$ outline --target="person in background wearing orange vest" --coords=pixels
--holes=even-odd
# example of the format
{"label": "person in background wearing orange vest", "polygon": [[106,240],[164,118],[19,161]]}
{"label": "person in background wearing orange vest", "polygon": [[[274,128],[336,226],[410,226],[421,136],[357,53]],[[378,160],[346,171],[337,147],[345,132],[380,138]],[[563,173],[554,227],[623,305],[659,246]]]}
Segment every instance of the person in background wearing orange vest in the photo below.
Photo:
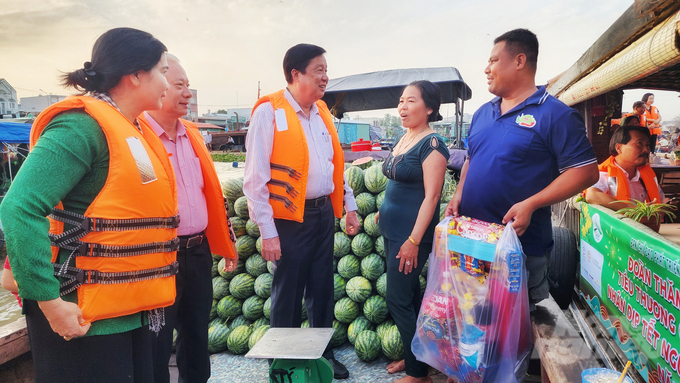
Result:
{"label": "person in background wearing orange vest", "polygon": [[165,76],[167,70],[166,47],[149,33],[130,28],[115,28],[101,35],[94,44],[91,59],[80,69],[63,75],[63,84],[87,95],[68,98],[45,109],[35,121],[31,133],[31,151],[1,205],[0,211],[13,271],[24,306],[36,382],[149,382],[152,378],[152,335],[145,324],[159,330],[163,323],[163,309],[175,300],[175,283],[178,215],[173,170],[159,139],[137,123],[137,117],[145,110],[159,109],[168,85]]}
{"label": "person in background wearing orange vest", "polygon": [[[246,143],[248,155],[245,167],[244,192],[248,200],[250,216],[259,226],[262,237],[262,257],[276,266],[271,289],[271,327],[300,327],[303,294],[311,327],[332,327],[333,315],[333,263],[334,217],[342,218],[343,206],[347,212],[346,223],[347,235],[357,234],[359,226],[353,192],[344,179],[344,157],[330,112],[322,99],[328,80],[324,48],[308,44],[299,44],[289,49],[284,56],[283,65],[287,85],[285,89],[261,98],[254,107]],[[336,379],[347,379],[350,373],[334,356],[330,345],[322,355],[330,362]]]}
{"label": "person in background wearing orange vest", "polygon": [[662,118],[657,107],[653,106],[654,100],[654,95],[651,93],[645,93],[641,100],[644,104],[645,109],[644,113],[646,117],[647,122],[647,126],[650,131],[650,149],[653,154],[657,143],[657,137],[661,134],[661,130],[660,125]]}
{"label": "person in background wearing orange vest", "polygon": [[631,202],[636,201],[654,202],[658,203],[664,201],[665,197],[659,185],[654,172],[648,163],[650,150],[649,145],[649,132],[647,128],[631,125],[624,125],[612,135],[609,146],[611,156],[599,166],[600,178],[596,184],[586,190],[586,202],[596,204],[615,210],[631,206]]}
{"label": "person in background wearing orange vest", "polygon": [[178,233],[180,245],[177,255],[179,266],[176,286],[177,296],[173,305],[165,309],[165,325],[154,342],[154,381],[158,383],[170,383],[168,365],[172,350],[174,327],[178,330],[176,355],[180,382],[206,382],[210,376],[210,364],[208,348],[208,326],[213,297],[211,271],[213,264],[212,253],[225,257],[226,271],[233,271],[236,267],[238,259],[234,244],[235,237],[229,225],[221,188],[211,157],[203,143],[203,138],[195,124],[179,118],[186,115],[191,94],[187,74],[175,56],[167,55],[169,68],[166,75],[169,85],[161,110],[144,112],[140,119],[141,123],[148,126],[159,138],[170,156],[176,180],[178,207],[180,218]]}

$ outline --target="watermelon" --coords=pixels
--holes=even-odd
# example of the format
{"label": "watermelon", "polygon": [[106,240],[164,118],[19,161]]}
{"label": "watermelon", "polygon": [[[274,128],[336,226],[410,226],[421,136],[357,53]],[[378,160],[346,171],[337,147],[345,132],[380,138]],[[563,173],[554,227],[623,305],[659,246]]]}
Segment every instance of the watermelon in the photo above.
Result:
{"label": "watermelon", "polygon": [[230,179],[222,183],[222,188],[224,196],[230,201],[235,201],[240,197],[244,196],[243,189],[243,178],[237,178],[235,179]]}
{"label": "watermelon", "polygon": [[230,321],[228,321],[228,325],[231,330],[232,330],[239,326],[244,325],[248,325],[248,326],[252,324],[252,321],[247,318],[243,315],[240,315]]}
{"label": "watermelon", "polygon": [[223,257],[221,255],[213,253],[211,253],[211,257],[212,256],[214,262],[219,262]]}
{"label": "watermelon", "polygon": [[271,297],[268,297],[263,306],[263,314],[265,318],[270,319],[271,300]]}
{"label": "watermelon", "polygon": [[337,258],[341,258],[350,253],[351,247],[351,242],[349,238],[346,233],[340,232],[335,232],[334,235],[334,242],[333,255]]}
{"label": "watermelon", "polygon": [[221,318],[217,317],[211,320],[210,319],[209,326],[207,327],[212,327],[216,324],[224,324],[224,320]]}
{"label": "watermelon", "polygon": [[376,253],[383,257],[385,257],[384,244],[384,238],[383,236],[379,236],[375,241],[374,245]]}
{"label": "watermelon", "polygon": [[242,325],[233,329],[228,336],[227,341],[227,346],[230,352],[234,354],[245,354],[248,350],[248,342],[249,338],[253,331],[251,326]]}
{"label": "watermelon", "polygon": [[247,273],[243,273],[234,277],[231,281],[229,287],[231,295],[239,299],[246,299],[254,294],[254,284],[255,278]]}
{"label": "watermelon", "polygon": [[231,331],[226,325],[219,323],[212,326],[208,328],[208,351],[211,353],[218,353],[226,350],[227,346],[227,341]]}
{"label": "watermelon", "polygon": [[348,184],[353,191],[354,196],[358,195],[364,191],[364,176],[363,171],[360,167],[352,166],[345,170],[344,174]]}
{"label": "watermelon", "polygon": [[237,199],[234,203],[234,209],[237,216],[245,220],[249,220],[249,213],[248,208],[247,197],[243,196]]}
{"label": "watermelon", "polygon": [[445,176],[443,186],[442,185],[441,197],[440,199],[442,203],[448,203],[452,198],[454,196],[457,185],[457,183],[451,174],[446,171]]}
{"label": "watermelon", "polygon": [[388,316],[388,310],[386,302],[384,298],[378,295],[375,295],[368,298],[364,304],[363,311],[367,319],[376,324],[383,322]]}
{"label": "watermelon", "polygon": [[256,295],[253,295],[245,300],[242,307],[242,311],[244,316],[248,319],[252,321],[256,320],[263,316],[263,306],[265,301],[266,300]]}
{"label": "watermelon", "polygon": [[334,217],[335,223],[335,227],[334,231],[337,232],[341,231],[340,226],[340,219],[336,217]]}
{"label": "watermelon", "polygon": [[235,318],[242,314],[242,301],[230,295],[228,295],[220,300],[217,306],[217,312],[220,318],[227,320],[231,318]]}
{"label": "watermelon", "polygon": [[219,300],[228,295],[229,293],[229,281],[224,278],[217,276],[212,279],[213,293],[213,298]]}
{"label": "watermelon", "polygon": [[270,320],[263,316],[255,321],[254,323],[253,321],[253,327],[256,329],[263,326],[269,326],[270,324]]}
{"label": "watermelon", "polygon": [[382,170],[382,166],[372,166],[364,171],[364,184],[366,189],[372,193],[377,194],[385,190],[388,182],[388,178],[384,175]]}
{"label": "watermelon", "polygon": [[227,200],[227,214],[228,218],[235,217],[236,215],[234,207],[234,202],[230,200]]}
{"label": "watermelon", "polygon": [[336,273],[335,275],[334,273],[334,301],[337,301],[336,302],[346,295],[346,281],[343,277]]}
{"label": "watermelon", "polygon": [[385,195],[385,191],[383,191],[376,195],[376,207],[379,211],[383,203]]}
{"label": "watermelon", "polygon": [[264,273],[257,277],[254,283],[254,290],[257,295],[258,296],[265,299],[269,298],[271,295],[271,288],[273,277],[273,275],[268,273]]}
{"label": "watermelon", "polygon": [[251,255],[256,253],[256,239],[248,235],[242,235],[236,239],[236,244],[235,242],[236,249],[240,259],[246,259]]}
{"label": "watermelon", "polygon": [[217,309],[219,301],[220,300],[213,299],[211,308],[209,316],[209,320],[212,320],[218,317],[218,313]]}
{"label": "watermelon", "polygon": [[245,262],[244,260],[240,260],[238,261],[236,269],[234,271],[228,272],[224,271],[226,260],[223,258],[218,264],[218,271],[221,277],[226,278],[224,279],[230,280],[237,275],[245,272]]}
{"label": "watermelon", "polygon": [[239,237],[247,234],[246,225],[246,220],[243,219],[237,216],[229,218],[229,221],[236,237]]}
{"label": "watermelon", "polygon": [[361,276],[357,276],[352,278],[347,282],[346,289],[347,296],[355,302],[360,303],[366,301],[371,294],[372,290],[371,284],[369,280]]}
{"label": "watermelon", "polygon": [[362,169],[363,170],[368,168],[372,166],[373,164],[373,158],[371,157],[364,157],[356,160],[352,162],[352,166],[356,166]]}
{"label": "watermelon", "polygon": [[373,251],[374,245],[373,240],[368,234],[364,233],[359,233],[352,239],[351,246],[353,253],[358,257],[362,258],[368,255]]}
{"label": "watermelon", "polygon": [[403,359],[404,347],[400,333],[396,325],[392,325],[386,329],[382,337],[382,349],[383,353],[388,359],[393,360],[399,360]]}
{"label": "watermelon", "polygon": [[338,259],[334,257],[333,260],[333,272],[336,273],[337,273],[337,266],[339,261]]}
{"label": "watermelon", "polygon": [[383,341],[383,337],[386,332],[391,326],[395,325],[394,321],[391,319],[387,319],[376,327],[376,332],[381,340],[382,343]]}
{"label": "watermelon", "polygon": [[[343,233],[347,234],[345,222],[346,222],[346,214],[345,214],[340,221],[340,226]],[[357,216],[359,224],[359,228],[357,232],[360,233],[363,231],[363,219],[361,215],[357,214]]]}
{"label": "watermelon", "polygon": [[260,236],[260,232],[259,227],[253,220],[249,219],[248,220],[245,225],[245,227],[247,234],[254,238],[259,238]]}
{"label": "watermelon", "polygon": [[301,324],[301,328],[310,328],[310,325],[309,320],[304,320]]}
{"label": "watermelon", "polygon": [[386,297],[387,279],[387,275],[388,274],[384,273],[377,279],[376,284],[376,290],[378,294],[384,298]]}
{"label": "watermelon", "polygon": [[350,168],[351,166],[352,168],[352,164],[347,162],[344,165],[344,170],[346,170]]}
{"label": "watermelon", "polygon": [[267,261],[267,269],[270,274],[274,275],[275,269],[276,271],[276,266],[273,262],[269,261]]}
{"label": "watermelon", "polygon": [[357,205],[357,213],[361,215],[361,216],[365,216],[376,211],[376,206],[375,197],[369,193],[365,192],[355,196],[355,200]]}
{"label": "watermelon", "polygon": [[349,254],[340,259],[338,266],[338,273],[344,278],[348,280],[360,274],[360,264],[358,258],[351,254]]}
{"label": "watermelon", "polygon": [[219,262],[218,260],[214,260],[211,270],[211,277],[213,277],[213,278],[219,275],[219,267],[218,269]]}
{"label": "watermelon", "polygon": [[361,332],[357,335],[354,345],[355,347],[355,352],[358,357],[365,362],[369,362],[376,359],[380,355],[381,349],[381,342],[379,337],[375,331],[366,330]]}
{"label": "watermelon", "polygon": [[348,330],[348,338],[351,344],[355,345],[355,340],[358,334],[366,330],[373,330],[375,325],[364,316],[359,316],[349,325]]}
{"label": "watermelon", "polygon": [[343,297],[337,302],[334,307],[334,314],[337,320],[341,322],[349,324],[350,323],[359,316],[360,309],[358,304],[347,297]]}
{"label": "watermelon", "polygon": [[255,328],[249,338],[248,343],[248,349],[252,349],[255,345],[264,335],[269,329],[271,327],[268,325],[264,325],[266,326],[262,326]]}
{"label": "watermelon", "polygon": [[371,213],[366,216],[363,222],[364,226],[363,226],[365,233],[372,237],[379,237],[380,233],[379,226],[375,219],[377,213],[373,212],[375,213]]}
{"label": "watermelon", "polygon": [[261,236],[256,240],[256,251],[261,254],[262,252],[262,242],[263,240]]}
{"label": "watermelon", "polygon": [[331,338],[330,343],[332,347],[338,347],[342,345],[347,341],[347,337],[348,325],[337,320],[333,320],[332,328],[334,328],[334,332]]}
{"label": "watermelon", "polygon": [[423,297],[427,286],[427,282],[425,278],[421,275],[419,275],[418,278],[419,278],[420,288],[420,292],[421,298]]}
{"label": "watermelon", "polygon": [[376,281],[385,271],[385,262],[379,255],[374,253],[362,259],[361,264],[361,274],[367,279],[371,281]]}
{"label": "watermelon", "polygon": [[260,254],[256,253],[248,258],[245,263],[246,272],[254,277],[257,277],[265,273],[268,273],[267,266],[267,261],[264,260]]}

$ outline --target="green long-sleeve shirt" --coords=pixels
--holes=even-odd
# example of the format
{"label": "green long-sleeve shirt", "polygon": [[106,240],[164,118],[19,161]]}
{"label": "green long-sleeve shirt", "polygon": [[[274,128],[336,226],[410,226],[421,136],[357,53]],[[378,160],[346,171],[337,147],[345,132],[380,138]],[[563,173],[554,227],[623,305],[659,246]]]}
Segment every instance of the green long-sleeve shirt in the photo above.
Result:
{"label": "green long-sleeve shirt", "polygon": [[[63,113],[55,117],[45,128],[42,135],[22,166],[0,207],[0,217],[5,233],[8,254],[12,263],[12,269],[22,298],[39,301],[51,300],[59,297],[59,280],[54,276],[51,261],[50,241],[48,236],[49,222],[46,217],[61,200],[65,210],[83,214],[103,187],[108,176],[109,160],[109,151],[104,133],[95,120],[84,112],[73,111]],[[145,314],[139,313],[121,317],[93,322],[87,335],[99,335],[119,333],[139,328],[144,322]],[[65,262],[71,251],[61,249],[59,253],[59,263]],[[62,298],[72,302],[77,302],[76,292]],[[71,258],[70,265],[75,265],[75,260]],[[71,227],[66,224],[65,231]]]}

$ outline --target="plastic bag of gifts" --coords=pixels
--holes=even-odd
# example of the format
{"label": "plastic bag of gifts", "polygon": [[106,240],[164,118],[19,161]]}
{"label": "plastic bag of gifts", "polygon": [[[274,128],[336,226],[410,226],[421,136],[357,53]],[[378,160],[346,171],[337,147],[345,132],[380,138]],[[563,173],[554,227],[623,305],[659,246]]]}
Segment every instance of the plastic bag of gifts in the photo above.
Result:
{"label": "plastic bag of gifts", "polygon": [[418,318],[412,349],[417,359],[437,369],[458,383],[497,382],[521,382],[526,374],[532,343],[525,263],[525,258],[518,238],[513,228],[460,216],[446,218],[436,227],[432,253],[429,259],[427,286]]}

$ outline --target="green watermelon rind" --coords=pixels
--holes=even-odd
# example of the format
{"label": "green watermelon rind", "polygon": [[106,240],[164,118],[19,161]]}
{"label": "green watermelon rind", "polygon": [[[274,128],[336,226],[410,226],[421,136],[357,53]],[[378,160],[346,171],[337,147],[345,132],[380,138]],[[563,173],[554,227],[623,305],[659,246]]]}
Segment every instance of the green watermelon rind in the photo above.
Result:
{"label": "green watermelon rind", "polygon": [[369,330],[365,330],[357,334],[354,345],[356,356],[363,361],[368,362],[372,361],[379,357],[381,352],[382,347],[380,337],[373,331]]}
{"label": "green watermelon rind", "polygon": [[232,330],[228,337],[227,342],[227,347],[231,353],[238,355],[245,354],[249,350],[248,346],[248,342],[249,338],[253,331],[252,326],[247,326],[243,325],[237,327]]}
{"label": "green watermelon rind", "polygon": [[374,247],[374,242],[372,238],[368,234],[364,233],[358,233],[352,240],[351,246],[353,254],[358,257],[362,258],[368,255],[373,251]]}
{"label": "green watermelon rind", "polygon": [[383,322],[387,317],[389,313],[385,299],[379,295],[373,295],[366,300],[363,307],[363,312],[367,319],[376,324]]}
{"label": "green watermelon rind", "polygon": [[362,303],[368,299],[372,292],[372,287],[370,281],[362,276],[355,276],[348,281],[346,285],[346,292],[348,297],[354,301],[358,303]]}
{"label": "green watermelon rind", "polygon": [[266,299],[271,296],[271,287],[273,279],[273,275],[268,273],[263,273],[257,277],[254,283],[254,288],[256,295],[262,298]]}
{"label": "green watermelon rind", "polygon": [[237,199],[234,203],[234,209],[237,216],[247,221],[249,218],[249,213],[248,208],[247,197],[243,196]]}
{"label": "green watermelon rind", "polygon": [[338,273],[344,278],[348,280],[356,276],[360,275],[360,263],[358,258],[351,254],[349,254],[340,259],[338,263]]}
{"label": "green watermelon rind", "polygon": [[350,323],[359,316],[360,311],[359,304],[358,304],[347,297],[345,297],[336,302],[334,309],[334,314],[337,320],[343,323]]}
{"label": "green watermelon rind", "polygon": [[231,295],[238,299],[245,299],[251,296],[255,293],[254,289],[254,285],[255,279],[252,275],[246,273],[242,273],[234,277],[231,281],[229,287]]}
{"label": "green watermelon rind", "polygon": [[374,330],[375,325],[364,316],[363,315],[358,317],[349,325],[347,335],[348,333],[348,339],[353,346],[355,344],[356,336],[361,332],[367,330]]}
{"label": "green watermelon rind", "polygon": [[263,316],[263,306],[265,301],[266,300],[256,295],[253,295],[246,299],[243,304],[242,309],[243,315],[248,319],[252,321],[256,320]]}
{"label": "green watermelon rind", "polygon": [[386,266],[385,262],[382,257],[374,253],[369,255],[361,260],[361,272],[362,276],[371,281],[375,281],[386,271],[385,266]]}

